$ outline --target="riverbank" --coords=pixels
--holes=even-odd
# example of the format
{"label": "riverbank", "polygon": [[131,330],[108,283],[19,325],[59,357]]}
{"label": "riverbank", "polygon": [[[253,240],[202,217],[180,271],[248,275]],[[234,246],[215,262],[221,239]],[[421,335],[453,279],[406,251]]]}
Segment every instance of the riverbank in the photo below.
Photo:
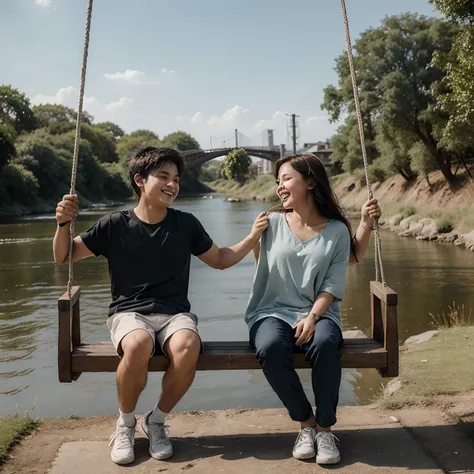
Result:
{"label": "riverbank", "polygon": [[[16,202],[0,203],[0,219],[4,219],[45,214],[51,214],[56,212],[57,201],[51,200],[45,200],[38,198],[28,204],[23,204]],[[99,198],[91,200],[79,195],[81,210],[89,210],[106,208],[120,206],[128,202],[134,202],[134,195],[131,190],[129,197],[125,196],[123,200],[117,201],[106,200]],[[180,197],[190,197],[212,192],[213,190],[208,186],[200,182],[193,177],[184,177],[180,183]]]}
{"label": "riverbank", "polygon": [[278,200],[275,193],[275,178],[271,175],[263,175],[250,180],[243,185],[241,185],[236,182],[222,179],[207,183],[207,186],[212,189],[215,193],[224,195],[229,198],[235,198],[241,200],[257,200],[273,202],[279,201]]}

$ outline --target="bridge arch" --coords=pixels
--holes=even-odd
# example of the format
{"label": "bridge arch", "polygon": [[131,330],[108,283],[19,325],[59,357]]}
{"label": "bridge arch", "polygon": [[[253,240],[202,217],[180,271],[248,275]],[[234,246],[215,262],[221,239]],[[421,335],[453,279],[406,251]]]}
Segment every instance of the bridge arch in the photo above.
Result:
{"label": "bridge arch", "polygon": [[243,149],[251,156],[268,160],[275,163],[281,156],[281,151],[280,147],[244,147],[222,148],[206,150],[193,150],[183,151],[182,154],[185,159],[186,165],[188,169],[192,169],[218,157],[225,156],[230,152],[237,149]]}

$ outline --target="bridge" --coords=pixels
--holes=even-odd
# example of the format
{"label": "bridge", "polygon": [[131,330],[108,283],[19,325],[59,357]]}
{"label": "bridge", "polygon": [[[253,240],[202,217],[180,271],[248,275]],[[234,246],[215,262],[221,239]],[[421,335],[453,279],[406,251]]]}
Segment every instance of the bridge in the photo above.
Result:
{"label": "bridge", "polygon": [[[271,162],[275,162],[281,157],[290,155],[293,153],[286,150],[286,146],[283,144],[275,146],[273,140],[273,130],[264,130],[259,136],[253,137],[248,137],[240,132],[236,129],[231,137],[223,141],[223,147],[212,147],[212,137],[210,137],[210,142],[211,148],[203,150],[199,149],[183,151],[181,153],[185,159],[187,168],[190,169],[200,166],[213,159],[220,157],[225,156],[230,152],[237,149],[244,149],[250,156],[267,160]],[[321,148],[318,143],[314,144],[304,144],[302,149],[297,150],[297,153],[311,153],[317,156],[328,170],[332,164],[331,159],[332,151],[326,146]],[[255,146],[255,140],[269,144],[266,146]],[[227,146],[226,142],[231,142],[233,146]]]}
{"label": "bridge", "polygon": [[225,156],[230,152],[236,149],[243,149],[251,156],[268,160],[275,163],[280,157],[288,154],[284,148],[273,146],[275,147],[269,147],[241,146],[243,147],[219,148],[204,150],[199,149],[195,150],[182,151],[181,153],[185,160],[187,168],[190,169],[202,165],[207,162],[218,157]]}

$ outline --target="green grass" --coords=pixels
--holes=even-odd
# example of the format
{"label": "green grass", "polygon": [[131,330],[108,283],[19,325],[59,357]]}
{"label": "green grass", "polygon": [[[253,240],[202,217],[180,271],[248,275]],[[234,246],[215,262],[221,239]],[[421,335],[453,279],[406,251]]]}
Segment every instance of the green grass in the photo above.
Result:
{"label": "green grass", "polygon": [[405,205],[400,208],[400,211],[399,211],[403,218],[406,218],[414,215],[417,213],[417,209],[413,206],[409,205]]}
{"label": "green grass", "polygon": [[453,222],[452,221],[449,217],[445,216],[436,220],[436,224],[438,232],[439,233],[443,234],[444,233],[451,233],[454,228]]}
{"label": "green grass", "polygon": [[32,432],[37,427],[38,422],[31,417],[31,413],[27,413],[23,416],[18,414],[12,415],[7,415],[3,417],[0,417],[0,466],[5,461],[12,446],[24,436]]}
{"label": "green grass", "polygon": [[387,409],[397,409],[409,406],[426,406],[435,404],[438,395],[449,395],[474,390],[473,368],[474,364],[474,327],[454,327],[444,330],[428,342],[410,347],[410,349],[400,353],[400,374],[398,378],[402,383],[402,388],[391,395],[384,395],[380,402],[381,407]]}

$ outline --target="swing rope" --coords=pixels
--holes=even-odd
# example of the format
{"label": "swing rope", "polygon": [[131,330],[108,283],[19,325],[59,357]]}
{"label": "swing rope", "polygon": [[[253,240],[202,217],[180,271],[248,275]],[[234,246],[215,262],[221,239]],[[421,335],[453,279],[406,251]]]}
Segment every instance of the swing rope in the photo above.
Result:
{"label": "swing rope", "polygon": [[[369,172],[364,129],[363,120],[360,106],[359,93],[354,62],[350,31],[345,0],[341,0],[341,4],[344,23],[348,57],[352,82],[353,91],[356,111],[358,122],[361,147],[363,160],[366,183],[369,199],[373,199],[373,192],[369,176]],[[382,282],[385,287],[386,283],[382,256],[381,240],[378,219],[374,219],[375,246],[375,264],[376,280]]]}
{"label": "swing rope", "polygon": [[[77,172],[82,119],[84,94],[86,77],[89,42],[93,0],[89,0],[88,4],[84,43],[80,84],[78,109],[76,121],[76,127],[72,168],[70,190],[71,195],[75,193]],[[73,243],[75,231],[75,217],[70,224],[69,262],[69,274],[67,288],[68,295],[71,297],[71,290],[73,282]]]}

